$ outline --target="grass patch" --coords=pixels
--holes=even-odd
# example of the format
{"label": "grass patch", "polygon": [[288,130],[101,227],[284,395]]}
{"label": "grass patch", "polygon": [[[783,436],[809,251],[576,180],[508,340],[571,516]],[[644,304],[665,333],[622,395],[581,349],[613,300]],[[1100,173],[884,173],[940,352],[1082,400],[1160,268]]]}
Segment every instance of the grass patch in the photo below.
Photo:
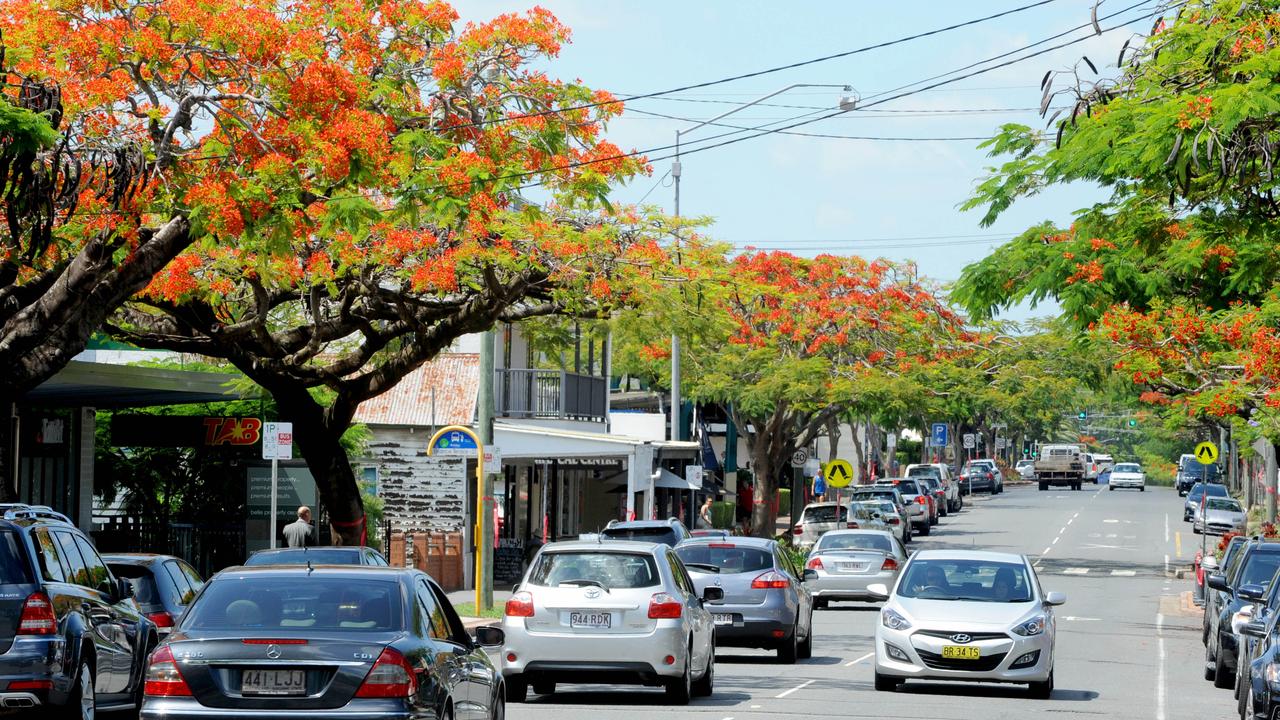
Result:
{"label": "grass patch", "polygon": [[478,613],[474,602],[454,604],[454,609],[460,616],[467,617],[500,618],[504,617],[504,604],[495,601],[494,606],[484,613]]}

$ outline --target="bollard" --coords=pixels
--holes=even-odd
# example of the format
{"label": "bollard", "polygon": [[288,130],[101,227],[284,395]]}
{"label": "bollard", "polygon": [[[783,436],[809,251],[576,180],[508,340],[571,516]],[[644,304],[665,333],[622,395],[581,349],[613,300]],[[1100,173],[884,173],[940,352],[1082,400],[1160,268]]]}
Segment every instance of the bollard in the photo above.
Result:
{"label": "bollard", "polygon": [[1203,605],[1205,600],[1205,577],[1202,563],[1203,555],[1202,551],[1198,551],[1195,557],[1193,566],[1195,571],[1194,575],[1195,581],[1193,599],[1196,605]]}

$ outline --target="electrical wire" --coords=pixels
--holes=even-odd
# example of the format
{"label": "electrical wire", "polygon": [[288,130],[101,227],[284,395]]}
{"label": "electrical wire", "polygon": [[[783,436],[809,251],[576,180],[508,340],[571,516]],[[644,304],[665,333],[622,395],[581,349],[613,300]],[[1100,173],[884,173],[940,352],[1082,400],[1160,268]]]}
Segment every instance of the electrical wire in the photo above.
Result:
{"label": "electrical wire", "polygon": [[1023,12],[1058,1],[1054,0],[1037,0],[1030,3],[989,15],[931,30],[837,53],[742,74],[665,90],[622,97],[607,101],[588,103],[562,108],[496,118],[469,123],[461,123],[434,128],[435,132],[486,126],[491,124],[502,123],[616,104],[621,102],[658,97],[762,76],[851,56],[941,34]]}
{"label": "electrical wire", "polygon": [[[903,141],[907,142],[920,141],[983,141],[991,139],[991,135],[979,136],[921,137],[887,136],[864,136],[778,130],[774,134],[816,138],[857,140],[868,141]],[[664,119],[691,122],[698,122],[697,120],[631,108],[629,111],[651,116],[655,119]],[[737,129],[743,131],[751,131],[757,128],[747,127],[718,121],[706,123],[713,126]],[[782,118],[774,120],[783,120],[788,121],[795,118]]]}

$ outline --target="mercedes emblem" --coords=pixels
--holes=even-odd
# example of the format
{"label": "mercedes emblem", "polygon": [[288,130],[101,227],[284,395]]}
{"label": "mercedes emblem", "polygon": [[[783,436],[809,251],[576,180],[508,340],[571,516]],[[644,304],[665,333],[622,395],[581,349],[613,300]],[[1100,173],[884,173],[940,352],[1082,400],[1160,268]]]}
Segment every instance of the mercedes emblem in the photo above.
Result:
{"label": "mercedes emblem", "polygon": [[267,647],[266,652],[267,657],[271,659],[277,659],[281,657],[281,652],[277,645],[273,644],[269,644]]}
{"label": "mercedes emblem", "polygon": [[957,633],[950,636],[950,640],[957,643],[963,644],[971,642],[973,638],[971,635],[964,633]]}

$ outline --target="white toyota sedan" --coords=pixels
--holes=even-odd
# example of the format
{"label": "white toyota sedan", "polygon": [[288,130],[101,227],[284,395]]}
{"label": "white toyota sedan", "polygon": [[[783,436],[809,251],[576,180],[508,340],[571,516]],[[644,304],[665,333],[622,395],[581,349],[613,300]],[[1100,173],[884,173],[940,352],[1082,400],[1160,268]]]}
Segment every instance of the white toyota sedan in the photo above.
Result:
{"label": "white toyota sedan", "polygon": [[1109,482],[1109,490],[1113,491],[1118,488],[1129,488],[1145,491],[1145,473],[1140,465],[1136,463],[1118,463],[1111,471]]}
{"label": "white toyota sedan", "polygon": [[1054,687],[1054,607],[1065,603],[1065,594],[1053,592],[1042,595],[1033,567],[1025,556],[1002,553],[954,550],[932,550],[918,552],[910,558],[892,590],[883,585],[871,585],[868,590],[887,599],[875,632],[875,688],[881,691],[893,691],[907,679],[1013,683],[1027,683],[1033,697],[1048,698]]}

